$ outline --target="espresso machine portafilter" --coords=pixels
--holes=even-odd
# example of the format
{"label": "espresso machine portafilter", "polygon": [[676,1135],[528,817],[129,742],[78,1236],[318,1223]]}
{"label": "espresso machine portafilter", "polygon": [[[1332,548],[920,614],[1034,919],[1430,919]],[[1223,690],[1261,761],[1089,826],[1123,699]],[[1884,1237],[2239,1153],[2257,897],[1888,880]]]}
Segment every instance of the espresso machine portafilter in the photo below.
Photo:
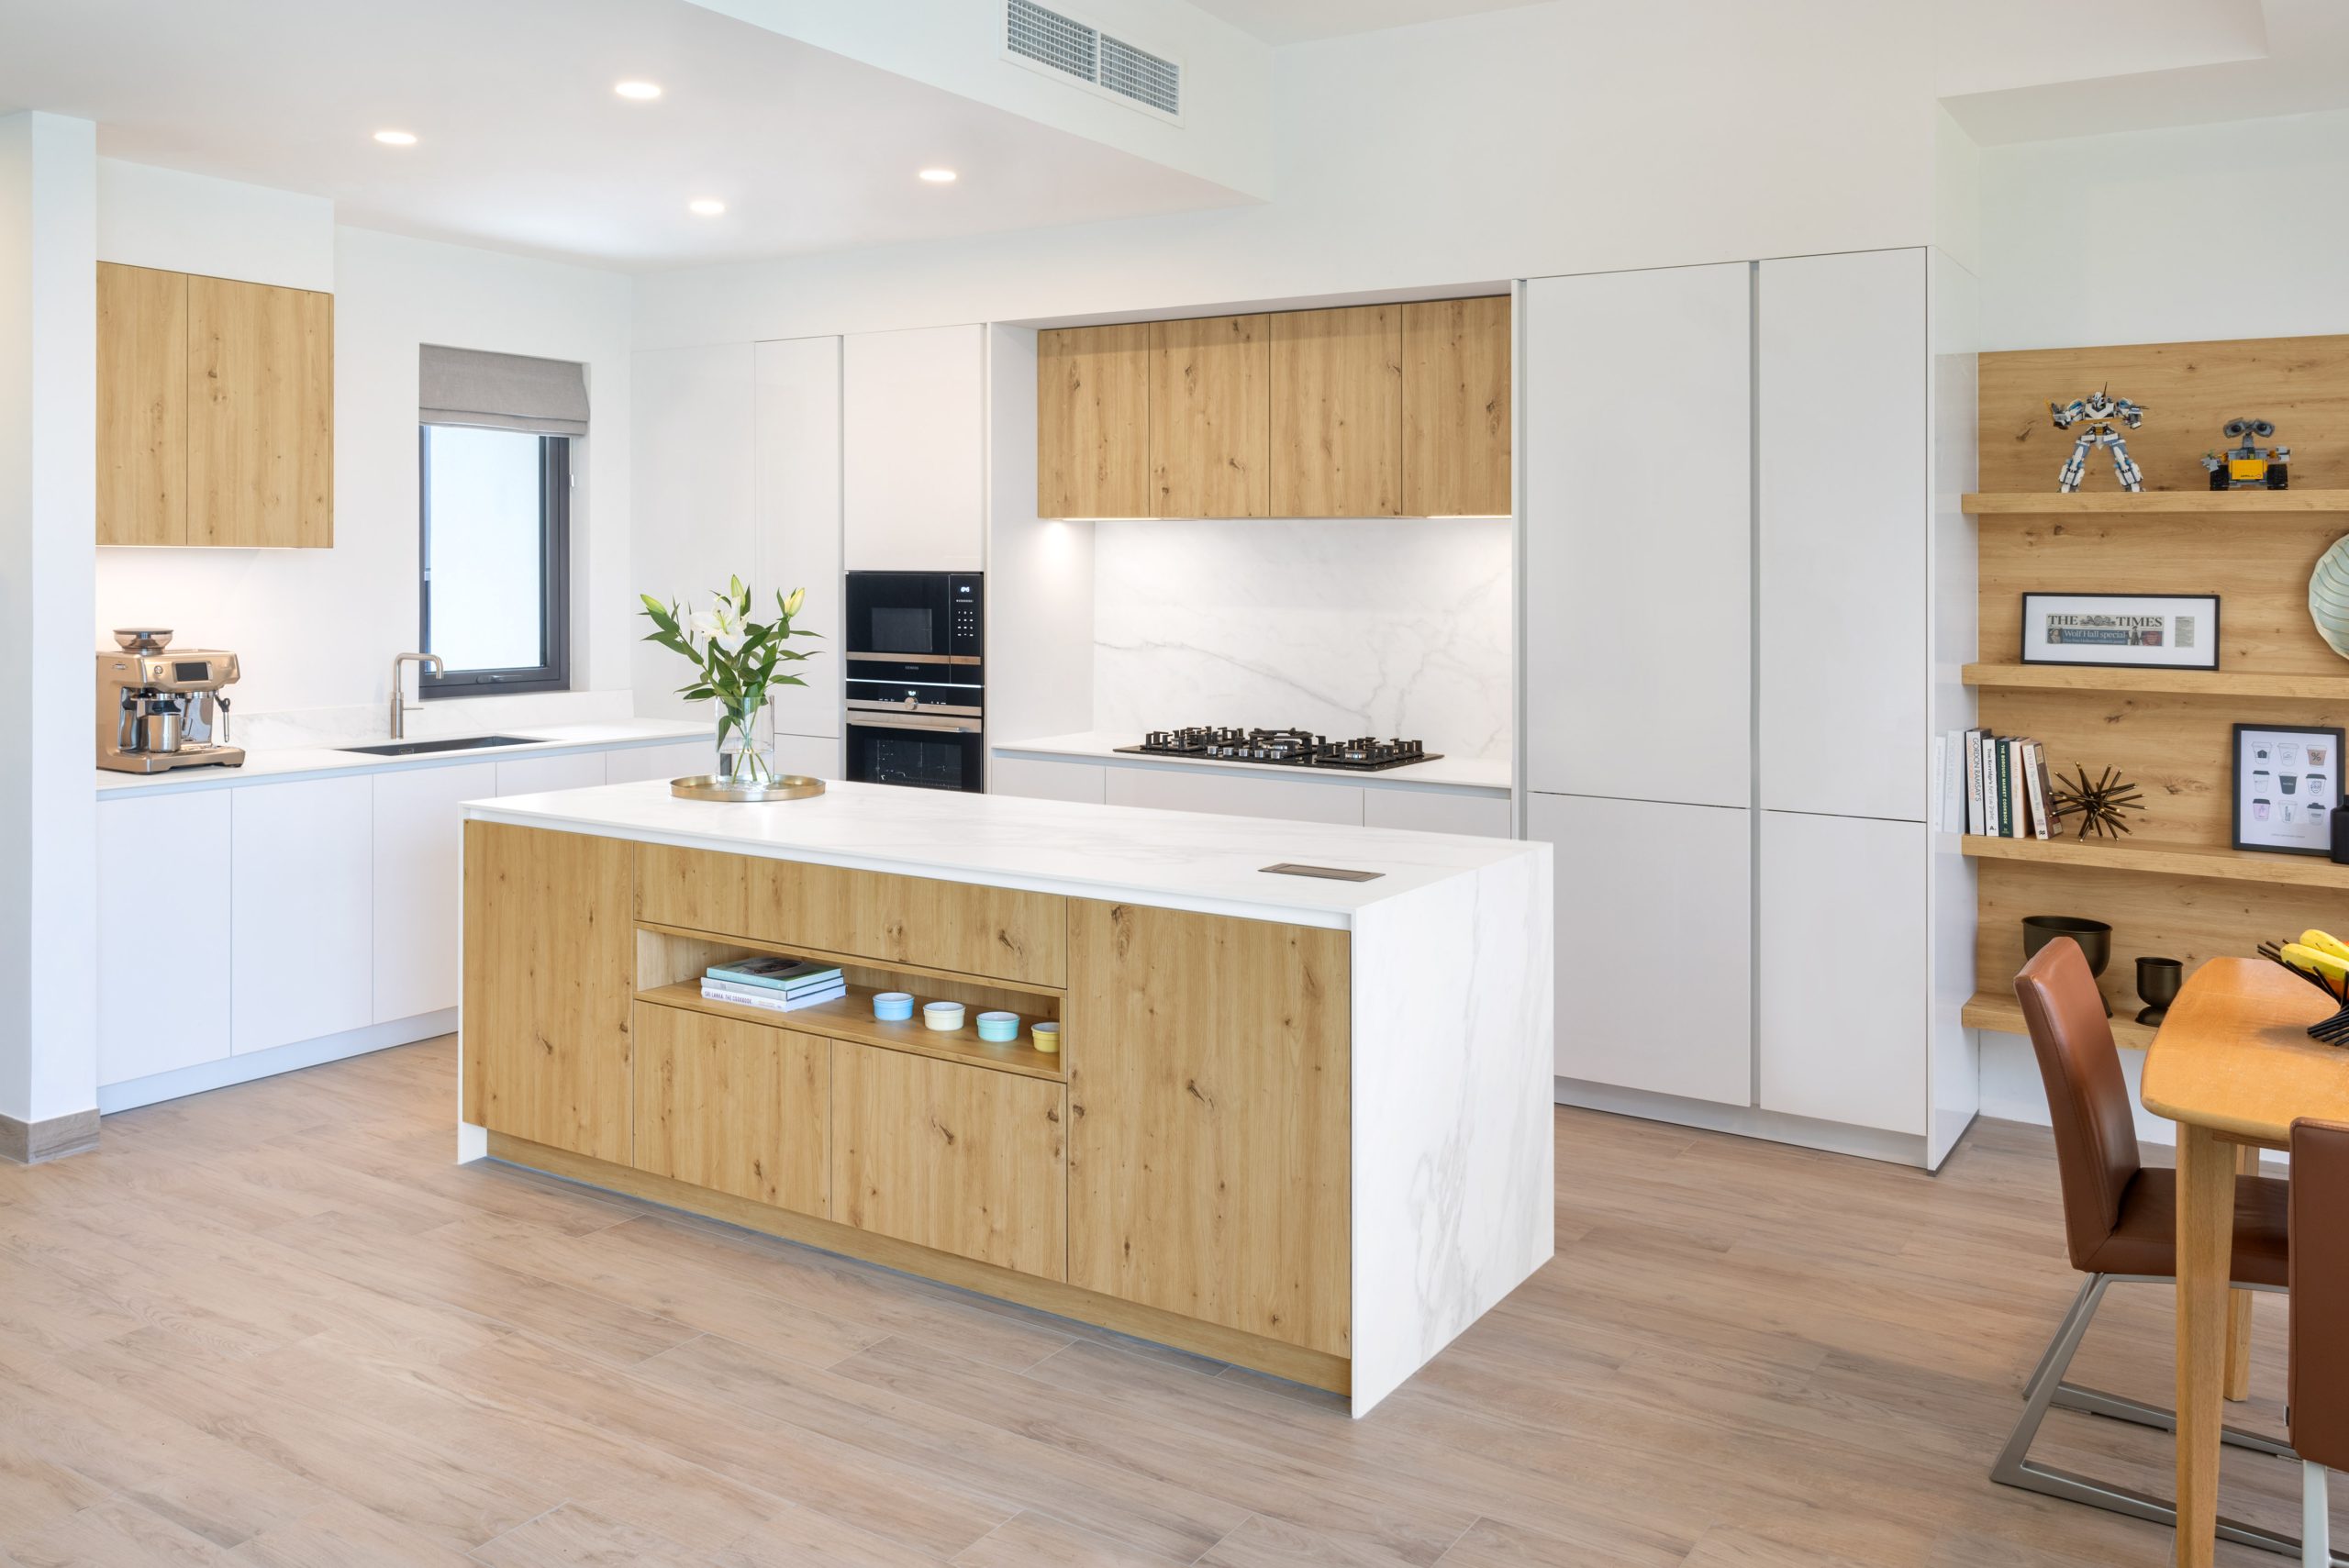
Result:
{"label": "espresso machine portafilter", "polygon": [[222,690],[239,677],[238,656],[229,651],[169,649],[170,629],[117,628],[114,635],[121,651],[97,654],[96,732],[98,767],[105,770],[150,773],[193,765],[241,765],[246,754],[228,741],[229,700]]}

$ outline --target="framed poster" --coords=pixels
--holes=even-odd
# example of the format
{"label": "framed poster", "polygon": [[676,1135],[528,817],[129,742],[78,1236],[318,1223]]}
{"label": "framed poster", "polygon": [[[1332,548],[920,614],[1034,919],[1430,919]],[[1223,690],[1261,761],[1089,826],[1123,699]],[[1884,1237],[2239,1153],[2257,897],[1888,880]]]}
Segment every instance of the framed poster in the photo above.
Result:
{"label": "framed poster", "polygon": [[2337,728],[2234,724],[2232,845],[2237,849],[2327,855],[2331,851],[2331,813],[2342,806],[2341,765],[2343,731]]}
{"label": "framed poster", "polygon": [[2021,662],[2024,664],[2213,670],[2219,667],[2220,596],[2213,595],[2053,594],[2023,593]]}

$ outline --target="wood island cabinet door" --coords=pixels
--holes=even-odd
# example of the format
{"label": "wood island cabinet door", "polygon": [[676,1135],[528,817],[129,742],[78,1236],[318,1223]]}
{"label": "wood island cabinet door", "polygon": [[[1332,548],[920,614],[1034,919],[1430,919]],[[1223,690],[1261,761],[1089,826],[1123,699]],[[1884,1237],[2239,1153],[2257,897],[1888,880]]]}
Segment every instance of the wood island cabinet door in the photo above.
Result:
{"label": "wood island cabinet door", "polygon": [[754,1202],[828,1218],[830,1041],[795,1031],[640,1002],[633,1012],[634,1165],[641,1170]]}
{"label": "wood island cabinet door", "polygon": [[1138,517],[1151,515],[1148,422],[1150,414],[1150,325],[1134,323],[1041,331],[1038,336],[1038,517]]}
{"label": "wood island cabinet door", "polygon": [[1064,1028],[1071,1040],[1068,1281],[1089,1290],[1342,1357],[1350,1354],[1350,943],[1346,932],[1074,899],[1069,903],[1070,974]]}
{"label": "wood island cabinet door", "polygon": [[1402,307],[1403,515],[1411,517],[1497,516],[1511,512],[1511,404],[1510,298],[1501,295],[1407,304]]}
{"label": "wood island cabinet door", "polygon": [[187,543],[188,417],[188,278],[184,273],[101,262],[97,268],[98,319],[96,508],[96,542],[100,545],[169,546]]}
{"label": "wood island cabinet door", "polygon": [[517,1138],[623,1165],[631,1158],[630,1026],[635,940],[629,912],[636,845],[625,840],[469,820],[464,834],[464,962],[462,1034],[463,1119]]}
{"label": "wood island cabinet door", "polygon": [[1270,509],[1269,446],[1271,432],[1269,317],[1252,315],[1149,323],[1150,515],[1180,518],[1233,518],[1268,516]]}
{"label": "wood island cabinet door", "polygon": [[1271,317],[1271,515],[1285,517],[1358,517],[1396,516],[1401,514],[1402,378],[1402,306],[1375,306],[1276,314]]}
{"label": "wood island cabinet door", "polygon": [[831,1218],[841,1224],[1047,1279],[1066,1278],[1065,1089],[1058,1083],[835,1040],[831,1044]]}
{"label": "wood island cabinet door", "polygon": [[188,543],[250,548],[329,547],[332,543],[333,462],[332,296],[326,294],[195,275],[187,280]]}

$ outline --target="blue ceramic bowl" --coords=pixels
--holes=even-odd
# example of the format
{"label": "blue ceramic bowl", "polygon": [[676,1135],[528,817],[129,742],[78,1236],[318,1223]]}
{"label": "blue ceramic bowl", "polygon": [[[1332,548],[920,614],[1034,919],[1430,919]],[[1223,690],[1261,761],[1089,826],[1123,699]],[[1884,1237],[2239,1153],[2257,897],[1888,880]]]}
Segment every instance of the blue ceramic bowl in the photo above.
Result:
{"label": "blue ceramic bowl", "polygon": [[981,1012],[975,1019],[978,1035],[983,1041],[994,1043],[1009,1043],[1018,1040],[1020,1030],[1020,1021],[1018,1014],[1005,1011]]}
{"label": "blue ceramic bowl", "polygon": [[877,993],[873,999],[873,1012],[877,1021],[907,1021],[912,1016],[914,998],[910,994],[899,992]]}

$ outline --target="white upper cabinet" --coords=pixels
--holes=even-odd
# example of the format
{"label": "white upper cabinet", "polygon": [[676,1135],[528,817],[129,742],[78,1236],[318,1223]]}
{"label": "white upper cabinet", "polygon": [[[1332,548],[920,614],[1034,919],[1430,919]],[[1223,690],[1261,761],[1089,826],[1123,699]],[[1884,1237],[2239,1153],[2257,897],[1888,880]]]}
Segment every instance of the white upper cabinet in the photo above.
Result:
{"label": "white upper cabinet", "polygon": [[458,1006],[461,989],[459,931],[462,902],[462,802],[495,795],[496,763],[482,762],[384,772],[373,777],[373,1021],[386,1022]]}
{"label": "white upper cabinet", "polygon": [[1751,800],[1752,268],[1738,263],[1534,280],[1527,285],[1524,359],[1527,778],[1532,791],[1745,807]]}
{"label": "white upper cabinet", "polygon": [[242,786],[225,792],[232,798],[232,1048],[239,1054],[359,1029],[372,1022],[373,778],[363,775]]}
{"label": "white upper cabinet", "polygon": [[983,570],[985,475],[985,328],[974,325],[852,335],[843,339],[842,466],[845,567],[850,570],[974,571]]}
{"label": "white upper cabinet", "polygon": [[[754,580],[760,572],[755,525],[752,345],[742,343],[638,352],[633,358],[629,595],[619,613],[634,617],[639,592],[700,607],[734,575]],[[666,717],[699,717],[674,695],[686,668],[674,654],[651,643],[635,642],[632,673],[640,715]],[[632,637],[651,629],[649,623],[631,618]],[[752,581],[762,594],[772,592],[772,583]]]}
{"label": "white upper cabinet", "polygon": [[1920,249],[1802,258],[1762,262],[1759,293],[1760,657],[1759,678],[1761,798],[1765,808],[1919,821],[1926,817],[1931,612],[1926,569],[1931,520],[1925,256]]}
{"label": "white upper cabinet", "polygon": [[777,732],[807,737],[837,737],[841,730],[843,608],[841,599],[841,339],[829,337],[762,342],[754,346],[757,556],[762,589],[806,588],[807,598],[797,622],[819,633],[822,639],[794,639],[793,651],[816,652],[817,657],[784,668],[807,684],[774,687],[773,706]]}
{"label": "white upper cabinet", "polygon": [[[102,942],[95,1002],[97,1083],[107,1086],[225,1058],[231,1054],[231,790],[159,794],[102,802],[96,813],[95,890]],[[144,951],[136,933],[151,929],[160,916],[170,922],[166,951]]]}

